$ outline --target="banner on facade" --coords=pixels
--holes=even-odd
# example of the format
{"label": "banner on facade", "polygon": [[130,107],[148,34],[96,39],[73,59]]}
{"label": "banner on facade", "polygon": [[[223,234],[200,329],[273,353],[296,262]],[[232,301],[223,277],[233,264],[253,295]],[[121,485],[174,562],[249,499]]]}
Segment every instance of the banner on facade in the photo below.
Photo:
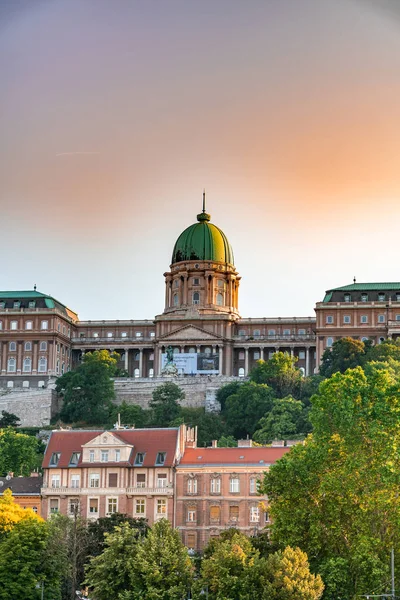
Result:
{"label": "banner on facade", "polygon": [[[179,374],[193,375],[198,374],[219,374],[219,354],[191,353],[174,353],[174,364],[176,365]],[[164,368],[167,361],[166,354],[162,353],[162,369]]]}

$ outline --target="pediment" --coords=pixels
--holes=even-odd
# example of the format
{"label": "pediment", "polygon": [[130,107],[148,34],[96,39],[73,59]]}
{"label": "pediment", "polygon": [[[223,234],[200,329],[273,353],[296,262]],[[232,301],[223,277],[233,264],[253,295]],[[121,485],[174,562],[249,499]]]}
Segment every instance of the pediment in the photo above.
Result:
{"label": "pediment", "polygon": [[104,431],[88,442],[82,445],[83,448],[88,447],[102,447],[102,446],[106,447],[114,446],[119,447],[124,446],[128,446],[132,447],[132,445],[125,442],[117,435],[112,432],[108,431]]}
{"label": "pediment", "polygon": [[190,340],[197,341],[213,341],[220,342],[223,338],[220,336],[204,330],[196,326],[192,325],[187,325],[166,334],[160,338],[163,342],[176,341],[186,341]]}

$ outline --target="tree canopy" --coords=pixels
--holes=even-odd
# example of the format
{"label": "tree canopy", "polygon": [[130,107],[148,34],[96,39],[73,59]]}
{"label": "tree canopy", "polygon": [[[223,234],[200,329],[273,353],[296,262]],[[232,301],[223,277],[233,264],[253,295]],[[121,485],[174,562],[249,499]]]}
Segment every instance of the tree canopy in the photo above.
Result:
{"label": "tree canopy", "polygon": [[11,428],[0,429],[0,476],[6,476],[8,472],[12,472],[17,476],[28,476],[37,467],[38,459],[38,454],[40,450],[40,443],[35,437],[20,433]]}
{"label": "tree canopy", "polygon": [[150,408],[152,411],[152,424],[156,426],[163,427],[167,426],[179,416],[180,412],[180,406],[179,402],[185,398],[185,395],[179,386],[172,382],[167,382],[160,385],[153,391],[152,398],[149,404]]}
{"label": "tree canopy", "polygon": [[331,377],[336,372],[344,373],[349,368],[354,368],[358,366],[362,366],[365,362],[366,356],[366,347],[364,342],[348,337],[344,337],[334,342],[331,348],[326,348],[322,356],[321,363],[319,371],[321,375],[327,378]]}

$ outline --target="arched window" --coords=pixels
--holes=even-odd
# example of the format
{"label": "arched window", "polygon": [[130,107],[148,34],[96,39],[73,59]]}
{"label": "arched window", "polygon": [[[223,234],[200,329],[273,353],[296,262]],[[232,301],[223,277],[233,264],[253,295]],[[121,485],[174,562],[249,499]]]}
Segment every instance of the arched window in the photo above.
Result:
{"label": "arched window", "polygon": [[366,342],[370,339],[367,337],[362,337],[361,340],[362,342]]}
{"label": "arched window", "polygon": [[206,347],[204,350],[204,353],[208,355],[211,354],[212,351],[210,347]]}
{"label": "arched window", "polygon": [[154,370],[155,369],[151,368],[149,370],[149,378],[153,378],[154,376]]}
{"label": "arched window", "polygon": [[305,369],[304,367],[300,367],[299,369],[302,375],[302,377],[305,377]]}
{"label": "arched window", "polygon": [[30,342],[26,342],[25,345],[25,351],[31,351],[32,349],[32,343]]}
{"label": "arched window", "polygon": [[27,357],[28,358],[24,358],[23,365],[23,372],[31,372],[32,368],[32,365],[31,358]]}
{"label": "arched window", "polygon": [[42,356],[39,360],[38,367],[38,372],[47,372],[47,358],[43,357]]}
{"label": "arched window", "polygon": [[238,376],[240,377],[244,377],[245,375],[245,371],[243,367],[241,367],[240,369],[239,367]]}
{"label": "arched window", "polygon": [[134,357],[134,361],[139,361],[140,355],[140,353],[139,352],[135,352]]}
{"label": "arched window", "polygon": [[218,279],[217,281],[217,285],[219,289],[224,289],[224,281],[222,279]]}
{"label": "arched window", "polygon": [[193,295],[193,304],[199,304],[200,300],[200,294],[198,292],[194,292]]}
{"label": "arched window", "polygon": [[9,345],[9,351],[16,351],[16,342],[10,342]]}
{"label": "arched window", "polygon": [[379,340],[379,344],[383,343],[385,340],[385,338],[384,337],[380,337]]}
{"label": "arched window", "polygon": [[7,371],[10,372],[16,372],[16,359],[14,358],[9,358],[8,361]]}
{"label": "arched window", "polygon": [[223,294],[219,293],[218,293],[216,298],[216,302],[218,306],[222,306],[223,304]]}
{"label": "arched window", "polygon": [[47,349],[47,343],[46,341],[42,341],[40,344],[40,351],[46,351]]}
{"label": "arched window", "polygon": [[179,298],[178,294],[174,294],[173,297],[173,304],[174,306],[178,306],[179,302]]}
{"label": "arched window", "polygon": [[333,344],[333,339],[332,337],[329,337],[327,338],[326,347],[330,348]]}
{"label": "arched window", "polygon": [[33,324],[33,322],[31,321],[26,321],[25,324],[25,329],[28,330],[32,330]]}
{"label": "arched window", "polygon": [[25,380],[24,382],[23,380],[22,387],[25,388],[29,388],[30,384],[31,383],[27,380]]}
{"label": "arched window", "polygon": [[180,352],[179,348],[178,347],[174,347],[173,350],[173,354],[179,354]]}
{"label": "arched window", "polygon": [[137,368],[135,369],[134,370],[134,376],[135,378],[139,378],[140,373],[138,368]]}

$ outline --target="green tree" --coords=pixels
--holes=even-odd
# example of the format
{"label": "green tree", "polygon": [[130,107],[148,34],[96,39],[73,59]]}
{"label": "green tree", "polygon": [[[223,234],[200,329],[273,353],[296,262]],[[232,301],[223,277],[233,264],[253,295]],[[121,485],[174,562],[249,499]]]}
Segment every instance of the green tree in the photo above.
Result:
{"label": "green tree", "polygon": [[254,432],[253,439],[257,442],[265,444],[277,439],[285,439],[296,433],[301,433],[298,427],[303,410],[303,406],[301,402],[290,397],[280,399],[274,399],[272,409],[258,422],[258,429]]}
{"label": "green tree", "polygon": [[34,437],[17,432],[11,428],[0,429],[0,475],[5,476],[8,472],[12,472],[17,476],[21,475],[28,476],[37,467],[38,454],[40,447],[38,440]]}
{"label": "green tree", "polygon": [[243,383],[238,381],[233,381],[221,387],[217,390],[216,399],[220,404],[222,412],[225,407],[225,403],[227,398],[232,395],[237,394],[240,388]]}
{"label": "green tree", "polygon": [[223,417],[226,422],[229,434],[233,435],[237,439],[252,435],[256,428],[258,421],[272,408],[273,394],[272,389],[266,385],[250,382],[246,382],[239,388],[237,393],[230,396],[226,399]]}
{"label": "green tree", "polygon": [[118,421],[118,415],[120,415],[120,420],[122,425],[134,426],[137,428],[142,428],[146,426],[148,418],[148,412],[150,411],[145,411],[141,406],[134,404],[128,404],[124,401],[119,405],[114,405],[111,410],[109,421],[112,425]]}
{"label": "green tree", "polygon": [[180,406],[179,401],[182,401],[186,396],[179,386],[172,382],[167,382],[159,386],[153,391],[152,398],[149,405],[152,410],[152,425],[159,427],[168,427],[171,422],[172,422],[180,416]]}
{"label": "green tree", "polygon": [[230,436],[222,436],[218,441],[218,447],[237,447],[237,441],[233,436],[229,435]]}
{"label": "green tree", "polygon": [[170,423],[171,426],[178,426],[183,423],[189,426],[198,428],[197,446],[204,447],[210,445],[213,440],[218,440],[225,434],[227,427],[221,415],[217,413],[207,413],[204,408],[181,407],[179,417]]}
{"label": "green tree", "polygon": [[0,428],[12,427],[16,427],[18,426],[20,421],[19,417],[18,417],[12,413],[2,410],[1,413],[2,415],[0,419]]}
{"label": "green tree", "polygon": [[63,397],[63,406],[60,413],[60,418],[66,422],[81,422],[89,424],[103,424],[108,422],[110,411],[112,407],[111,403],[115,396],[113,378],[117,371],[117,363],[119,355],[103,350],[85,354],[82,363],[75,369],[66,373],[57,379],[57,392]]}
{"label": "green tree", "polygon": [[368,349],[366,359],[368,361],[386,362],[391,359],[395,361],[400,362],[400,340],[387,339],[383,343],[372,346]]}
{"label": "green tree", "polygon": [[308,554],[313,569],[321,574],[326,586],[324,597],[328,600],[348,600],[375,589],[384,590],[389,577],[390,547],[395,546],[396,556],[400,556],[399,488],[400,480],[400,457],[398,450],[400,443],[400,384],[392,370],[374,367],[372,362],[367,375],[360,367],[335,374],[320,385],[319,392],[313,397],[310,418],[314,431],[304,445],[296,446],[265,474],[261,491],[269,496],[272,521],[272,539],[282,547],[287,545],[298,546]]}
{"label": "green tree", "polygon": [[250,377],[251,381],[260,384],[266,384],[272,388],[278,398],[283,398],[289,395],[296,397],[299,395],[302,382],[302,375],[300,370],[295,366],[298,358],[290,356],[287,352],[275,352],[272,357],[267,361],[259,360],[251,372]]}
{"label": "green tree", "polygon": [[91,556],[97,556],[102,553],[105,547],[106,534],[112,533],[116,527],[126,523],[129,527],[137,532],[138,536],[146,536],[149,529],[145,518],[134,518],[122,513],[114,513],[107,517],[102,517],[94,521],[90,521],[88,524],[88,544]]}
{"label": "green tree", "polygon": [[323,354],[319,371],[321,375],[328,378],[337,372],[343,373],[349,368],[353,368],[364,365],[366,354],[366,347],[364,342],[348,337],[344,337],[334,342],[331,348],[327,348]]}

